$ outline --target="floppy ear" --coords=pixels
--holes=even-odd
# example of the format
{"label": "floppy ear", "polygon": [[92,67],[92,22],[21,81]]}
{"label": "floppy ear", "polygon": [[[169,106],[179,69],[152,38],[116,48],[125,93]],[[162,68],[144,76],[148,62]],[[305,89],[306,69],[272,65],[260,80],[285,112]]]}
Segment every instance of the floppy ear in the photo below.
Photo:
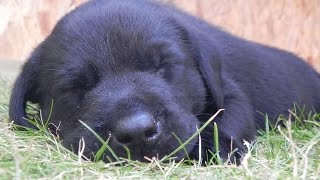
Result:
{"label": "floppy ear", "polygon": [[31,56],[23,66],[21,71],[17,79],[16,80],[12,90],[11,99],[10,97],[9,113],[10,119],[14,121],[15,124],[21,125],[27,127],[34,128],[34,126],[27,122],[25,118],[26,118],[26,111],[25,113],[26,105],[27,101],[31,101],[35,103],[38,102],[38,98],[39,98],[37,78],[38,76],[39,61],[38,50],[36,49],[32,54]]}
{"label": "floppy ear", "polygon": [[220,55],[219,50],[216,46],[211,39],[210,39],[200,30],[195,30],[190,28],[184,33],[187,33],[188,39],[189,47],[193,54],[194,58],[198,64],[199,69],[207,86],[215,101],[217,109],[223,108],[224,104],[221,81],[221,59]]}

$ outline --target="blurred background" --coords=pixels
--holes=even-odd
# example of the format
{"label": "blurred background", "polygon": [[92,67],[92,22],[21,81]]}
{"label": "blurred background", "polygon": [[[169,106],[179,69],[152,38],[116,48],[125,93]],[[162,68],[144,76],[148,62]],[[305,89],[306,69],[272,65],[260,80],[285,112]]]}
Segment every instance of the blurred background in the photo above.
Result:
{"label": "blurred background", "polygon": [[[232,33],[244,38],[273,46],[293,52],[303,58],[320,72],[320,0],[162,0],[176,5],[180,8],[209,22],[217,25]],[[0,73],[3,75],[14,75],[18,72],[18,68],[36,46],[40,42],[48,35],[59,18],[86,0],[0,0]]]}

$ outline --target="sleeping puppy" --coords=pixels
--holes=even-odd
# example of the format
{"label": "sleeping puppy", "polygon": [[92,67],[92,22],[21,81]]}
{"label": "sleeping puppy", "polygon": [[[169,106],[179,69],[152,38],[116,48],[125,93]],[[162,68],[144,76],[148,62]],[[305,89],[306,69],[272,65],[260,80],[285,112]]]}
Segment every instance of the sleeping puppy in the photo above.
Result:
{"label": "sleeping puppy", "polygon": [[[194,17],[168,6],[144,0],[93,0],[82,5],[61,19],[50,34],[33,52],[23,67],[21,72],[14,85],[10,103],[10,117],[17,124],[28,127],[33,127],[25,118],[26,102],[39,103],[42,113],[43,119],[49,118],[52,125],[51,130],[59,126],[58,133],[64,146],[77,151],[80,137],[85,139],[85,155],[89,156],[101,147],[99,140],[78,120],[82,121],[106,141],[118,157],[127,157],[127,149],[129,149],[132,159],[144,161],[146,157],[163,157],[180,146],[178,139],[183,142],[193,135],[202,124],[221,108],[226,109],[214,120],[218,126],[220,154],[222,158],[227,159],[230,152],[237,151],[230,156],[232,162],[240,163],[241,156],[246,150],[243,141],[254,141],[258,128],[265,128],[265,113],[273,124],[280,114],[287,114],[288,109],[295,103],[305,106],[306,110],[320,110],[320,76],[305,62],[294,55],[287,52],[241,39],[225,32]],[[211,124],[201,133],[201,149],[197,137],[186,145],[185,149],[191,158],[206,160],[208,155],[215,153]],[[183,150],[174,155],[178,159],[184,159],[187,155]],[[111,152],[105,151],[105,161],[112,158]]]}

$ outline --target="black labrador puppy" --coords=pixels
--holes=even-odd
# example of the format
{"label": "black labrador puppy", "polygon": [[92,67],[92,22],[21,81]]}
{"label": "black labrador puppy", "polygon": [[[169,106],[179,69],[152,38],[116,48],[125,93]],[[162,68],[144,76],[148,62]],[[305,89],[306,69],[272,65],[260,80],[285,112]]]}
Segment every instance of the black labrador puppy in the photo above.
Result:
{"label": "black labrador puppy", "polygon": [[[227,159],[229,153],[233,151],[232,160],[238,163],[241,156],[246,150],[243,141],[253,141],[258,128],[265,128],[265,113],[274,124],[280,114],[288,114],[288,110],[295,103],[305,106],[306,110],[320,110],[320,75],[302,60],[294,55],[285,51],[241,39],[219,29],[197,18],[165,5],[143,0],[93,0],[80,6],[60,20],[52,32],[33,52],[23,68],[14,85],[10,103],[10,118],[18,125],[33,127],[25,118],[26,102],[39,103],[44,119],[50,117],[51,129],[58,127],[58,132],[63,141],[64,146],[77,151],[79,139],[84,137],[85,145],[85,156],[97,152],[101,144],[91,131],[78,121],[81,120],[104,139],[119,157],[127,157],[127,149],[129,149],[132,159],[144,161],[144,157],[163,157],[177,148],[180,144],[178,140],[184,142],[219,109],[226,109],[215,119],[219,133],[220,157]],[[201,133],[201,149],[197,137],[184,147],[191,158],[201,158],[197,155],[201,153],[204,160],[207,155],[215,152],[212,124]],[[179,159],[186,158],[186,153],[182,150],[174,155]],[[104,156],[112,159],[110,152],[106,151]]]}

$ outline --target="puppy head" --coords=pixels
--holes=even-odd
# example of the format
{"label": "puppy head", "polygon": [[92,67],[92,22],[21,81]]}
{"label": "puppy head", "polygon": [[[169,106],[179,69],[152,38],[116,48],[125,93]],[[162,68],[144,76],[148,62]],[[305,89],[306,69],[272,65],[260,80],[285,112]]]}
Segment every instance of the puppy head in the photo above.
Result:
{"label": "puppy head", "polygon": [[[85,156],[96,152],[101,146],[99,140],[86,128],[78,121],[81,120],[91,128],[103,139],[108,140],[108,144],[119,157],[127,157],[126,148],[130,150],[132,159],[144,160],[144,156],[151,157],[162,157],[170,153],[180,145],[176,137],[183,142],[195,133],[200,124],[197,116],[205,106],[207,94],[206,86],[213,86],[206,84],[206,76],[210,76],[213,70],[208,67],[209,71],[201,72],[208,61],[201,60],[205,55],[198,52],[194,46],[188,31],[173,18],[162,15],[168,10],[160,9],[149,10],[155,5],[143,3],[143,7],[138,7],[133,3],[108,3],[100,1],[93,1],[80,7],[63,18],[57,25],[51,34],[34,52],[23,68],[21,73],[14,87],[10,107],[10,116],[16,123],[28,126],[26,122],[20,119],[25,115],[24,108],[27,100],[39,103],[43,113],[44,118],[48,116],[51,108],[51,99],[54,102],[50,122],[59,127],[59,135],[62,139],[64,145],[77,151],[80,137],[85,139]],[[195,139],[186,146],[187,151],[191,152],[196,143]],[[176,156],[181,159],[186,155],[180,151]],[[106,152],[106,157],[112,158],[110,152]]]}

